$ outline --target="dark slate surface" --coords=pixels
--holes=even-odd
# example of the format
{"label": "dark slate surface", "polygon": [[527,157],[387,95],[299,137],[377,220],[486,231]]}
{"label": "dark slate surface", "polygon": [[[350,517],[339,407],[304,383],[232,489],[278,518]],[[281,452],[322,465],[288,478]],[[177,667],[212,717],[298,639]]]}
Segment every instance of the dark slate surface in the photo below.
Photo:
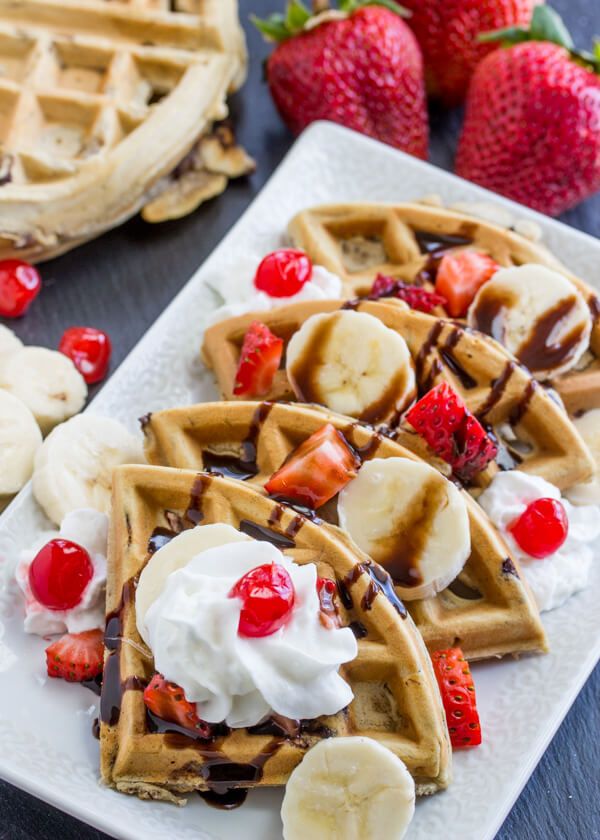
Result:
{"label": "dark slate surface", "polygon": [[[249,83],[235,99],[233,111],[240,140],[259,162],[258,171],[251,179],[231,185],[226,194],[185,220],[151,228],[138,219],[43,267],[44,291],[26,318],[11,325],[26,343],[55,346],[66,325],[91,324],[110,331],[114,347],[113,365],[120,362],[246,208],[287,150],[292,140],[279,121],[261,81],[261,60],[267,52],[258,35],[247,25],[252,61]],[[496,840],[600,840],[600,666],[587,683],[498,835]],[[0,840],[101,840],[106,836],[0,781]],[[580,46],[588,46],[593,32],[600,33],[600,3],[596,0],[552,0],[551,4],[561,12]],[[450,169],[461,115],[433,112],[431,158],[434,163]],[[564,221],[600,238],[600,195],[565,215]],[[261,14],[281,6],[284,0],[240,0],[244,19],[251,11]],[[513,713],[518,716],[520,699],[516,693]],[[448,837],[456,833],[448,826]]]}

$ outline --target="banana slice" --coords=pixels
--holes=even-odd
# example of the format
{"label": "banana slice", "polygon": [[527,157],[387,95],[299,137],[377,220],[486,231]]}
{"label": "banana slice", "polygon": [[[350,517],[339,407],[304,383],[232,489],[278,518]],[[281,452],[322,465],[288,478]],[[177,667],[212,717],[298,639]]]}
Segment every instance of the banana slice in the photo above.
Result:
{"label": "banana slice", "polygon": [[527,264],[519,267],[501,269],[479,290],[468,312],[468,321],[470,326],[490,335],[502,344],[541,380],[566,372],[576,365],[589,346],[592,323],[589,307],[578,289],[562,274],[540,265]]}
{"label": "banana slice", "polygon": [[13,494],[19,491],[32,476],[35,454],[42,443],[42,435],[33,415],[26,405],[7,391],[0,390],[0,496]]}
{"label": "banana slice", "polygon": [[0,359],[23,348],[23,344],[13,331],[3,325],[0,325]]}
{"label": "banana slice", "polygon": [[427,598],[442,590],[459,574],[470,554],[470,529],[466,504],[457,488],[429,465],[403,458],[369,460],[353,480],[341,491],[338,503],[339,524],[361,549],[390,573],[402,598],[409,600]]}
{"label": "banana slice", "polygon": [[349,415],[369,423],[382,422],[403,411],[414,398],[416,392],[414,368],[408,347],[403,337],[370,315],[348,310],[311,316],[293,336],[287,348],[287,375],[297,398],[305,402],[323,404],[337,412]]}
{"label": "banana slice", "polygon": [[287,783],[281,811],[284,840],[380,840],[401,840],[405,835],[415,811],[415,784],[404,763],[394,753],[372,738],[355,736],[327,739],[320,742],[306,753],[302,761],[293,771]]}
{"label": "banana slice", "polygon": [[251,541],[251,538],[229,525],[219,523],[200,526],[182,532],[176,539],[160,548],[151,558],[141,573],[136,591],[136,619],[138,631],[143,639],[147,639],[148,635],[145,625],[145,616],[148,609],[163,590],[167,577],[173,572],[187,565],[193,557],[211,548],[234,542]]}
{"label": "banana slice", "polygon": [[578,418],[573,419],[573,423],[587,445],[596,465],[594,476],[587,482],[571,487],[563,493],[571,503],[578,506],[591,505],[600,505],[600,409],[593,409]]}
{"label": "banana slice", "polygon": [[48,433],[53,427],[82,410],[87,394],[87,387],[85,381],[70,359],[61,353],[38,347],[25,347],[3,358],[0,367],[0,387],[4,388],[24,402],[31,410],[44,434]]}
{"label": "banana slice", "polygon": [[118,465],[144,462],[141,442],[117,421],[88,414],[76,416],[56,427],[48,436],[36,454],[33,479],[33,494],[49,518],[58,525],[72,509],[90,508],[109,514],[112,485],[112,469]]}

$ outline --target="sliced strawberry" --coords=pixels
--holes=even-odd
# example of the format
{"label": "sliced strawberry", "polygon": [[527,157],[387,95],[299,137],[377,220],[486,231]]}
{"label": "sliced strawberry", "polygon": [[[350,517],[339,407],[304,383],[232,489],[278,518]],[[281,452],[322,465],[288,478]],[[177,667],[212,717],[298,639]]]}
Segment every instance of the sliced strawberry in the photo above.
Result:
{"label": "sliced strawberry", "polygon": [[71,682],[79,682],[97,677],[103,671],[103,655],[104,651],[103,634],[100,630],[93,630],[75,634],[66,634],[46,648],[47,673],[51,677],[61,678]]}
{"label": "sliced strawberry", "polygon": [[443,296],[420,287],[383,275],[379,274],[373,284],[370,296],[375,298],[388,297],[396,297],[406,302],[410,308],[426,313],[430,313],[438,306],[446,307],[447,301]]}
{"label": "sliced strawberry", "polygon": [[283,340],[272,333],[267,326],[258,321],[253,321],[244,338],[235,383],[234,394],[238,396],[259,397],[266,395],[272,386],[274,377],[280,363],[283,351]]}
{"label": "sliced strawberry", "polygon": [[482,741],[481,727],[476,705],[476,693],[469,667],[459,647],[445,650],[435,651],[432,655],[432,661],[446,715],[451,744],[455,748],[465,748],[478,746]]}
{"label": "sliced strawberry", "polygon": [[210,737],[211,733],[210,725],[198,717],[195,705],[186,699],[183,689],[174,683],[167,681],[162,675],[156,673],[144,691],[143,699],[146,706],[151,712],[159,718],[195,732],[203,737]]}
{"label": "sliced strawberry", "polygon": [[443,296],[447,302],[446,308],[451,317],[464,317],[479,288],[492,277],[500,267],[495,261],[485,254],[468,250],[464,250],[444,255],[440,263],[436,278],[436,292]]}
{"label": "sliced strawberry", "polygon": [[318,508],[335,496],[355,476],[360,463],[358,457],[350,447],[342,434],[331,424],[327,424],[306,440],[288,456],[279,470],[274,473],[265,485],[265,489],[270,495],[295,501],[314,509]]}
{"label": "sliced strawberry", "polygon": [[432,389],[407,412],[406,419],[425,440],[438,456],[451,465],[456,476],[465,482],[472,479],[474,475],[483,470],[497,455],[498,447],[479,422],[469,411],[454,390],[446,383],[442,383]]}

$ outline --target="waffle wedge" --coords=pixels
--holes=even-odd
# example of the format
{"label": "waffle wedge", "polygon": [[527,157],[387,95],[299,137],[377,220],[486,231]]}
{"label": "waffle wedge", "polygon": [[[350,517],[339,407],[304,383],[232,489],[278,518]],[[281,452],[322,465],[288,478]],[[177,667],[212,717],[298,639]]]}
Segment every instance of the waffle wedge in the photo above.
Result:
{"label": "waffle wedge", "polygon": [[[352,308],[376,317],[405,338],[414,361],[419,391],[423,393],[444,379],[460,394],[471,411],[494,430],[501,446],[501,463],[503,467],[516,467],[541,476],[563,490],[592,476],[594,466],[589,451],[567,416],[551,397],[501,345],[480,333],[463,329],[454,323],[412,310],[399,300],[383,299],[379,301],[357,300],[349,303]],[[349,305],[341,301],[312,301],[293,304],[268,312],[231,318],[210,327],[204,335],[203,358],[214,371],[220,392],[225,399],[235,399],[233,388],[243,338],[252,320],[257,317],[286,342],[311,315],[337,311]],[[295,400],[284,370],[278,370],[268,400]],[[483,485],[489,482],[498,466],[492,463],[477,479]],[[404,440],[409,431],[400,426],[395,433],[399,440]],[[395,423],[398,418],[391,417],[388,422]]]}
{"label": "waffle wedge", "polygon": [[[101,768],[103,781],[121,791],[142,797],[176,801],[194,790],[221,790],[225,779],[227,788],[283,784],[308,747],[323,737],[345,734],[364,734],[377,739],[401,756],[414,776],[418,791],[424,794],[446,787],[450,779],[451,755],[443,709],[427,651],[411,618],[405,614],[402,604],[386,597],[387,575],[331,532],[276,504],[241,482],[190,471],[143,466],[115,469],[113,488],[113,512],[109,542],[107,593],[107,647],[101,708]],[[298,563],[315,562],[321,574],[342,580],[352,576],[353,607],[340,609],[342,625],[357,621],[364,632],[358,642],[359,656],[341,670],[353,687],[355,698],[349,707],[336,715],[304,723],[280,720],[277,735],[233,729],[210,741],[199,741],[186,735],[150,729],[141,690],[153,672],[153,661],[137,634],[135,616],[135,583],[148,558],[154,536],[174,535],[180,529],[219,521],[272,540]]]}
{"label": "waffle wedge", "polygon": [[442,254],[452,249],[471,248],[489,255],[502,266],[507,267],[536,263],[562,273],[581,293],[589,305],[594,320],[589,350],[579,367],[553,379],[552,385],[559,392],[570,414],[600,406],[600,301],[596,290],[566,269],[544,246],[529,240],[513,231],[452,210],[418,204],[385,205],[356,203],[313,207],[297,214],[290,223],[288,231],[294,245],[306,251],[314,262],[322,265],[342,278],[345,295],[351,296],[368,294],[376,276],[380,273],[411,282],[427,285],[433,277]]}
{"label": "waffle wedge", "polygon": [[122,222],[145,207],[144,216],[153,221],[180,215],[226,187],[228,177],[247,171],[251,161],[214,127],[227,115],[226,95],[242,83],[245,70],[245,45],[237,14],[237,0],[130,0],[122,3],[114,0],[1,0],[0,5],[0,256],[39,260],[58,254]]}
{"label": "waffle wedge", "polygon": [[[223,402],[202,404],[156,412],[149,417],[144,425],[146,455],[152,464],[214,471],[244,480],[262,490],[263,485],[297,446],[328,422],[344,433],[362,461],[372,458],[402,457],[419,460],[413,451],[348,418],[317,407],[297,404],[242,402]],[[430,651],[444,649],[459,644],[468,658],[477,659],[546,649],[546,641],[536,605],[515,560],[477,503],[463,490],[470,520],[472,553],[463,571],[450,587],[434,598],[407,602],[407,606]],[[329,503],[317,514],[331,524],[337,525],[336,503]],[[336,528],[336,535],[345,540],[349,539]]]}

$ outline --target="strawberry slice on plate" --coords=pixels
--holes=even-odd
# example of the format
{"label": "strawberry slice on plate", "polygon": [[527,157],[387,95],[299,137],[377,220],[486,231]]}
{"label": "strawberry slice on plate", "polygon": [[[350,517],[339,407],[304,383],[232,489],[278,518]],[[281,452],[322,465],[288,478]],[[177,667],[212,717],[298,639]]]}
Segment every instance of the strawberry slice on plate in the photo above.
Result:
{"label": "strawberry slice on plate", "polygon": [[496,442],[490,437],[474,415],[470,412],[456,392],[446,383],[442,383],[432,389],[405,414],[406,419],[411,425],[425,440],[438,456],[450,464],[455,475],[463,481],[468,481],[485,468],[497,455],[498,449]]}
{"label": "strawberry slice on plate", "polygon": [[283,340],[272,333],[267,326],[258,321],[253,321],[250,326],[244,338],[235,380],[234,394],[238,396],[253,397],[261,397],[267,394],[272,386],[275,374],[280,364],[283,351]]}
{"label": "strawberry slice on plate", "polygon": [[358,457],[348,444],[343,435],[332,424],[328,423],[312,435],[293,451],[265,485],[266,491],[272,496],[296,502],[313,509],[319,508],[332,498],[355,476],[360,464]]}
{"label": "strawberry slice on plate", "polygon": [[144,691],[143,697],[146,707],[156,716],[165,721],[173,723],[180,727],[190,730],[203,737],[211,737],[211,726],[198,717],[195,705],[186,699],[183,689],[174,683],[167,681],[162,675],[156,673]]}
{"label": "strawberry slice on plate", "polygon": [[436,292],[446,299],[446,308],[451,317],[462,317],[466,315],[468,309],[480,287],[492,277],[500,267],[491,257],[476,251],[463,250],[455,253],[450,253],[443,256],[438,269],[435,286]]}
{"label": "strawberry slice on plate", "polygon": [[460,648],[435,651],[432,655],[432,662],[446,715],[451,744],[453,748],[466,748],[478,746],[482,741],[480,722],[477,709],[475,688],[468,664]]}
{"label": "strawberry slice on plate", "polygon": [[104,652],[103,633],[99,630],[93,630],[75,634],[66,634],[46,648],[47,673],[49,677],[61,678],[71,682],[80,682],[97,677],[103,671],[103,656]]}
{"label": "strawberry slice on plate", "polygon": [[388,297],[395,297],[404,301],[412,309],[429,314],[438,306],[446,307],[447,301],[442,295],[388,276],[379,274],[373,284],[370,296],[375,298]]}

